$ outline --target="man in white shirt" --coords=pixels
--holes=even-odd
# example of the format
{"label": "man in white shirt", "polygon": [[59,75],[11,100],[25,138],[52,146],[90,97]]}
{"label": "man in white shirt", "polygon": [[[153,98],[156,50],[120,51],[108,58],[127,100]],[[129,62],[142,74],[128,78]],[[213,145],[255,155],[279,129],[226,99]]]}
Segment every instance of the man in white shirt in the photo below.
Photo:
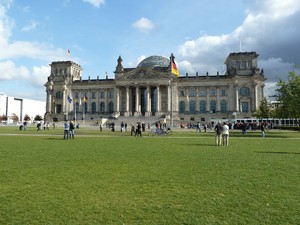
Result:
{"label": "man in white shirt", "polygon": [[222,133],[223,140],[223,145],[224,145],[228,146],[229,142],[229,127],[226,122],[225,122],[223,126],[223,135]]}

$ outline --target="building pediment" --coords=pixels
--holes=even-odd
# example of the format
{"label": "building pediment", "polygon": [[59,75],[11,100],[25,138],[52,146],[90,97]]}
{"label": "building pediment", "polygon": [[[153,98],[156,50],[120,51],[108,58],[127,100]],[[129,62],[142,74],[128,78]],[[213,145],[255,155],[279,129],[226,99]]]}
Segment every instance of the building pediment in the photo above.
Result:
{"label": "building pediment", "polygon": [[171,71],[167,72],[154,70],[150,68],[138,68],[134,69],[125,73],[116,80],[122,81],[120,80],[143,80],[147,79],[147,80],[151,79],[155,79],[170,78],[174,76],[174,75],[171,74]]}

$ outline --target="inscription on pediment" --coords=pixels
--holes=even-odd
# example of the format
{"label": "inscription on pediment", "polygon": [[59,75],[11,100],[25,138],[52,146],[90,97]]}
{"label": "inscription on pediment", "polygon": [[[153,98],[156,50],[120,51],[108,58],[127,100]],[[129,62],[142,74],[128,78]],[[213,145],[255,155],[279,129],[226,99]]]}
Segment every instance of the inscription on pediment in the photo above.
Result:
{"label": "inscription on pediment", "polygon": [[149,79],[159,79],[168,77],[173,76],[168,72],[160,72],[149,69],[143,69],[137,68],[139,69],[132,70],[122,76],[117,79],[120,80],[137,80],[142,79],[140,80]]}

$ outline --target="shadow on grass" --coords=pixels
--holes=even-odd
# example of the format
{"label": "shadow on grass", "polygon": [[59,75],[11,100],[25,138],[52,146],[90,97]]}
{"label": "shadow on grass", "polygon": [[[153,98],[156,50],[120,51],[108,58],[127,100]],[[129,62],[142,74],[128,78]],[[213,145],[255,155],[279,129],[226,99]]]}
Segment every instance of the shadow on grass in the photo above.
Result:
{"label": "shadow on grass", "polygon": [[300,156],[300,153],[298,152],[271,152],[259,151],[255,151],[256,153],[265,154],[295,154],[295,155],[299,154]]}
{"label": "shadow on grass", "polygon": [[[210,147],[215,146],[217,147],[216,144],[212,144],[202,143],[198,143],[196,144],[192,144],[182,145],[185,146],[212,146]],[[220,145],[219,147],[221,147]]]}

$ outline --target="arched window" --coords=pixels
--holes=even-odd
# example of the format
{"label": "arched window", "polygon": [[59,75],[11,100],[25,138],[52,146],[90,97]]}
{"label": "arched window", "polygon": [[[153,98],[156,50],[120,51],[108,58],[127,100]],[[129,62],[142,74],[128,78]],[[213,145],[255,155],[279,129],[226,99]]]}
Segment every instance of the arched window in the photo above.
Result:
{"label": "arched window", "polygon": [[94,102],[92,102],[91,107],[91,113],[94,114],[96,113],[96,103]]}
{"label": "arched window", "polygon": [[250,95],[250,91],[248,87],[241,87],[240,90],[240,95],[243,96],[249,96]]}
{"label": "arched window", "polygon": [[217,112],[216,111],[216,102],[217,101],[214,100],[210,101],[210,111],[213,113]]}
{"label": "arched window", "polygon": [[196,112],[195,105],[195,101],[190,101],[189,106],[189,110],[190,114],[195,114]]}
{"label": "arched window", "polygon": [[226,113],[227,111],[227,104],[225,100],[222,100],[221,103],[221,113]]}
{"label": "arched window", "polygon": [[106,103],[102,102],[100,104],[100,113],[104,113],[105,111],[105,104]]}
{"label": "arched window", "polygon": [[201,100],[200,103],[200,111],[199,109],[200,113],[205,113],[206,111],[206,102],[203,100]]}
{"label": "arched window", "polygon": [[179,106],[179,113],[183,114],[185,111],[185,102],[184,101],[180,101]]}
{"label": "arched window", "polygon": [[113,113],[114,111],[114,106],[113,102],[109,102],[109,110],[108,108],[109,112],[109,113]]}

